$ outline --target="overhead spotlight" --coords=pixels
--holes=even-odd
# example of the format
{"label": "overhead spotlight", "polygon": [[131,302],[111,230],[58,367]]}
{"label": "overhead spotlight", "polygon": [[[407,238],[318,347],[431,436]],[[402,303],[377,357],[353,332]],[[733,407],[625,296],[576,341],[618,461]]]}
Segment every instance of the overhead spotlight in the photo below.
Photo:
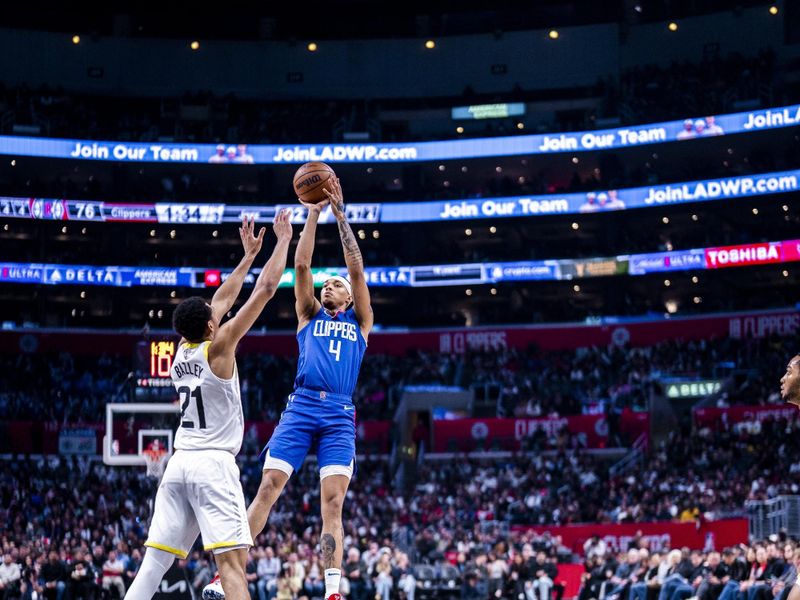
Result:
{"label": "overhead spotlight", "polygon": [[12,159],[10,164],[11,164],[12,167],[15,167],[16,165],[16,160],[14,159]]}
{"label": "overhead spotlight", "polygon": [[158,310],[157,314],[158,318],[162,318],[163,316],[163,310]]}
{"label": "overhead spotlight", "polygon": [[699,216],[696,214],[692,214],[691,217],[692,220],[696,222],[697,221],[699,220]]}
{"label": "overhead spotlight", "polygon": [[[153,318],[155,315],[155,311],[151,309],[148,314],[150,318]],[[73,311],[73,315],[74,317],[74,312],[76,311]]]}
{"label": "overhead spotlight", "polygon": [[496,166],[495,170],[497,173],[501,173],[502,171],[502,167],[500,166]]}
{"label": "overhead spotlight", "polygon": [[571,225],[572,229],[574,230],[578,230],[580,226],[579,225],[577,222],[573,222]]}
{"label": "overhead spotlight", "polygon": [[466,166],[462,166],[461,168],[461,172],[464,173],[468,172],[468,167]]}
{"label": "overhead spotlight", "polygon": [[446,168],[444,164],[440,164],[438,167],[438,169],[441,173],[442,172],[446,170]]}
{"label": "overhead spotlight", "polygon": [[176,235],[176,230],[172,229],[169,234],[171,239],[175,239]]}
{"label": "overhead spotlight", "polygon": [[465,292],[467,296],[472,296],[473,293],[471,289],[466,289]]}
{"label": "overhead spotlight", "polygon": [[170,297],[172,298],[176,298],[177,292],[174,290],[173,289],[170,293]]}
{"label": "overhead spotlight", "polygon": [[664,285],[665,287],[669,287],[671,285],[671,281],[669,279],[665,279],[664,281]]}
{"label": "overhead spotlight", "polygon": [[307,48],[309,52],[316,52],[318,49],[318,45],[314,42],[310,42],[309,44],[308,42]]}
{"label": "overhead spotlight", "polygon": [[678,27],[677,23],[675,22],[670,22],[667,27],[669,31],[673,32],[677,31]]}
{"label": "overhead spotlight", "polygon": [[549,38],[554,40],[559,38],[559,33],[557,30],[553,29],[551,30],[550,30],[548,34]]}
{"label": "overhead spotlight", "polygon": [[61,233],[63,234],[67,234],[68,230],[69,229],[65,226],[64,225],[61,229]]}
{"label": "overhead spotlight", "polygon": [[523,130],[525,126],[524,123],[520,122],[518,122],[516,126],[519,130]]}
{"label": "overhead spotlight", "polygon": [[462,126],[458,126],[456,129],[456,131],[458,134],[462,134],[464,133],[464,129]]}
{"label": "overhead spotlight", "polygon": [[496,226],[491,226],[489,229],[490,233],[494,234],[495,232],[496,234],[497,230]]}
{"label": "overhead spotlight", "polygon": [[72,36],[72,42],[74,45],[78,45],[79,44],[81,40],[80,36],[76,34]]}
{"label": "overhead spotlight", "polygon": [[465,228],[465,235],[467,236],[471,236],[473,232],[472,233],[472,229],[467,228],[466,230]]}
{"label": "overhead spotlight", "polygon": [[364,230],[362,229],[363,230],[358,230],[358,237],[363,240],[364,239],[366,238],[366,234]]}
{"label": "overhead spotlight", "polygon": [[754,208],[753,207],[752,212],[754,215],[758,215],[759,213],[758,208]]}
{"label": "overhead spotlight", "polygon": [[149,232],[149,236],[151,237],[155,237],[156,235],[156,231],[153,229],[152,228]]}
{"label": "overhead spotlight", "polygon": [[491,295],[497,295],[497,289],[495,288],[491,288],[490,291]]}
{"label": "overhead spotlight", "polygon": [[692,282],[695,284],[697,284],[699,282],[699,278],[697,276],[693,276],[692,278]]}
{"label": "overhead spotlight", "polygon": [[576,284],[573,287],[574,292],[579,293],[581,289],[580,286]]}
{"label": "overhead spotlight", "polygon": [[667,224],[669,224],[670,221],[668,217],[667,218],[666,216],[662,218],[662,223]]}
{"label": "overhead spotlight", "polygon": [[212,237],[216,238],[220,235],[219,234],[218,230],[213,230],[212,233]]}
{"label": "overhead spotlight", "polygon": [[773,5],[774,6],[770,6],[769,11],[770,14],[773,15],[773,16],[778,14],[779,10],[777,6]]}
{"label": "overhead spotlight", "polygon": [[789,208],[788,205],[783,205],[782,208],[784,212],[788,212]]}
{"label": "overhead spotlight", "polygon": [[195,40],[191,42],[190,45],[191,50],[195,51],[199,50],[200,46],[200,45],[199,41]]}
{"label": "overhead spotlight", "polygon": [[86,291],[84,290],[83,289],[80,293],[80,297],[81,299],[85,299],[86,297]]}
{"label": "overhead spotlight", "polygon": [[579,159],[576,155],[574,158],[573,156],[571,160],[573,164],[577,164],[579,163]]}
{"label": "overhead spotlight", "polygon": [[435,48],[436,44],[434,40],[427,40],[425,43],[425,48],[430,50]]}
{"label": "overhead spotlight", "polygon": [[693,302],[696,304],[698,304],[702,302],[702,298],[698,296],[696,296],[693,298]]}
{"label": "overhead spotlight", "polygon": [[372,233],[374,239],[378,239],[380,236],[379,230],[374,230]]}
{"label": "overhead spotlight", "polygon": [[788,270],[784,270],[783,269],[782,274],[784,277],[788,277],[789,275],[789,274]]}
{"label": "overhead spotlight", "polygon": [[9,224],[5,224],[4,227],[4,231],[9,231],[10,227],[9,228]]}
{"label": "overhead spotlight", "polygon": [[678,309],[678,305],[677,301],[673,300],[668,300],[665,304],[666,311],[670,314],[674,314],[676,313]]}

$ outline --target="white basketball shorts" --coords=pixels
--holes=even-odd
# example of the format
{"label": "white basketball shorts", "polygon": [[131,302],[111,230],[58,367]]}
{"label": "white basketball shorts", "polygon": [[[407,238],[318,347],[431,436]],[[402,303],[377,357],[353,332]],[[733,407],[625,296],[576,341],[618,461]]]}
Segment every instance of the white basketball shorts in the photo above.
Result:
{"label": "white basketball shorts", "polygon": [[232,454],[222,450],[177,450],[169,460],[157,493],[148,538],[144,545],[172,553],[181,558],[187,557],[199,533],[202,537],[204,550],[211,550],[216,554],[230,550],[252,546],[252,542],[238,467]]}

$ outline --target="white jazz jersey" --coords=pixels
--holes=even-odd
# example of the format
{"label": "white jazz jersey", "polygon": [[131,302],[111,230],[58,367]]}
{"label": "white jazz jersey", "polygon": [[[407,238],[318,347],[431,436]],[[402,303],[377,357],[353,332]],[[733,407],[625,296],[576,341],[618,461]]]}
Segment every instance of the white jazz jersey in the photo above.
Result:
{"label": "white jazz jersey", "polygon": [[237,367],[234,362],[233,378],[223,380],[212,373],[208,360],[209,340],[201,343],[184,343],[178,347],[171,369],[171,376],[181,403],[180,424],[175,435],[174,446],[175,450],[222,450],[237,455],[243,441],[244,423]]}

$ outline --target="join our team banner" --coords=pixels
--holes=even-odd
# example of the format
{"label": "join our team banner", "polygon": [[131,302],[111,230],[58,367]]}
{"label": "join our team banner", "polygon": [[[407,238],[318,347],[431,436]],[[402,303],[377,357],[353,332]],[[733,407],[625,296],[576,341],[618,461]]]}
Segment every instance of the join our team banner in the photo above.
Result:
{"label": "join our team banner", "polygon": [[[800,170],[779,172],[596,192],[431,201],[357,204],[352,202],[345,207],[350,223],[361,224],[450,221],[541,216],[559,214],[582,214],[697,202],[727,200],[800,190]],[[260,222],[271,221],[280,210],[291,209],[291,222],[297,224],[306,222],[307,210],[298,204],[256,205],[229,205],[222,203],[164,203],[136,204],[82,200],[0,197],[0,217],[65,221],[178,224],[217,224],[241,222],[242,217],[251,217]],[[333,223],[335,218],[327,206],[320,215],[320,223]]]}
{"label": "join our team banner", "polygon": [[[597,258],[440,265],[384,267],[366,267],[365,272],[368,285],[378,287],[423,287],[492,284],[514,281],[569,280],[600,276],[633,275],[703,269],[714,269],[784,263],[800,261],[800,239],[688,250]],[[27,283],[54,285],[66,284],[123,287],[158,286],[204,288],[218,287],[233,270],[196,267],[171,268],[162,267],[100,266],[31,263],[0,263],[0,283]],[[332,275],[347,275],[346,268],[326,268],[312,270],[315,285],[319,287]],[[287,268],[281,279],[279,287],[294,286],[294,271]],[[261,269],[253,269],[246,275],[245,284],[253,285]]]}
{"label": "join our team banner", "polygon": [[318,160],[333,163],[394,163],[519,155],[547,154],[621,148],[795,126],[800,122],[800,105],[781,107],[716,116],[708,116],[658,123],[593,131],[551,134],[543,134],[402,144],[342,144],[274,145],[147,143],[7,136],[0,136],[0,154],[8,155],[124,162],[194,163],[227,164],[296,164]]}

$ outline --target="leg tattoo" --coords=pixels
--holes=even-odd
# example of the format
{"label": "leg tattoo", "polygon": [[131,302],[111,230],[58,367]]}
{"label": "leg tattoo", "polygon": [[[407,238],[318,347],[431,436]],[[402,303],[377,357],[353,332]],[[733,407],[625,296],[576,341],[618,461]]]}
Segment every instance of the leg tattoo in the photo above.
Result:
{"label": "leg tattoo", "polygon": [[336,543],[333,535],[329,533],[326,533],[322,535],[320,543],[322,551],[323,563],[323,568],[327,569],[332,568],[340,568],[341,565],[334,564],[334,555],[336,548]]}

